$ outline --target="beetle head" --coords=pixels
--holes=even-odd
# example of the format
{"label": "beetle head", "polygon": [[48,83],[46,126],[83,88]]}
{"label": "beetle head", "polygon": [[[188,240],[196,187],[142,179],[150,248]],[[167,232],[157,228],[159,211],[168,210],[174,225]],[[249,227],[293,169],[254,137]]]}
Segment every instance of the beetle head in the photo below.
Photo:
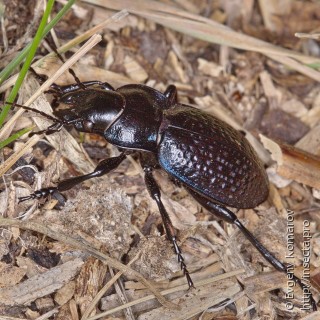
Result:
{"label": "beetle head", "polygon": [[125,100],[123,96],[115,91],[107,90],[103,90],[96,88],[98,89],[92,89],[80,90],[68,93],[59,98],[57,107],[54,112],[55,116],[60,119],[66,124],[72,124],[78,131],[87,132],[91,132],[101,134],[117,119],[124,109],[125,105]]}

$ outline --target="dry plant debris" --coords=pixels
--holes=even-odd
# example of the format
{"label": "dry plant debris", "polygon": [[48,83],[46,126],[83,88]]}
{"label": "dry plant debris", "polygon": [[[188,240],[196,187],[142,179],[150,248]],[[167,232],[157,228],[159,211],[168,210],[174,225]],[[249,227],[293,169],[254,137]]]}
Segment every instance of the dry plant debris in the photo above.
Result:
{"label": "dry plant debris", "polygon": [[[179,242],[196,287],[188,292],[170,243],[164,238],[160,216],[144,185],[142,173],[135,158],[131,158],[106,177],[87,182],[65,193],[68,200],[64,206],[61,198],[38,204],[35,200],[18,205],[17,198],[56,181],[92,170],[96,162],[118,152],[100,137],[64,131],[60,134],[46,137],[23,138],[6,147],[1,154],[1,175],[0,211],[4,218],[22,219],[44,227],[43,233],[38,229],[9,226],[2,220],[0,243],[0,316],[16,319],[89,319],[103,312],[102,319],[320,319],[319,312],[309,313],[301,309],[302,293],[298,287],[294,290],[293,309],[286,308],[287,278],[268,265],[255,250],[233,226],[216,222],[212,216],[189,197],[185,190],[162,172],[157,172],[156,178],[162,189],[164,203],[179,234]],[[130,83],[144,83],[161,91],[169,84],[176,84],[180,102],[194,105],[221,118],[247,134],[266,166],[270,181],[270,195],[268,200],[257,208],[237,211],[237,215],[263,244],[281,260],[294,264],[297,276],[302,276],[305,221],[309,222],[310,242],[310,274],[314,297],[318,302],[320,287],[320,241],[318,236],[320,221],[320,82],[319,63],[320,59],[319,30],[320,6],[318,1],[265,1],[197,0],[169,1],[85,0],[76,4],[54,30],[62,44],[104,21],[117,10],[127,9],[130,13],[127,17],[100,30],[103,40],[72,67],[81,81],[95,80],[106,81],[117,87]],[[41,1],[19,1],[19,6],[5,0],[1,19],[1,70],[34,34],[41,13]],[[175,304],[175,309],[162,306],[138,280],[135,273],[124,269],[115,277],[117,271],[103,260],[108,255],[127,264],[151,282],[153,292],[167,291],[167,298]],[[29,112],[18,118],[14,109],[11,115],[10,131],[15,131],[34,123],[41,129],[46,126],[41,118]],[[61,64],[56,58],[48,57],[34,67],[37,72],[51,77]],[[19,95],[19,103],[25,103],[39,87],[30,75]],[[288,215],[293,213],[294,260],[288,258]],[[32,106],[49,112],[50,102],[48,95],[41,95]],[[59,84],[71,84],[75,80],[67,72],[55,82]],[[0,87],[3,102],[13,81],[13,77]],[[44,232],[49,227],[66,237],[55,238],[53,233]],[[38,51],[40,57],[48,52],[45,43]],[[0,133],[2,138],[9,134],[8,130]]]}

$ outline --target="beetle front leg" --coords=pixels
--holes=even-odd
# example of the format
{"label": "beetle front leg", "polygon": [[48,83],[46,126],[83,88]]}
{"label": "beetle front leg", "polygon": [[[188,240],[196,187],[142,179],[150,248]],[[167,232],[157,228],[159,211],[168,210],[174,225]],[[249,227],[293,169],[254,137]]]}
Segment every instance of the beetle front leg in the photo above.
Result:
{"label": "beetle front leg", "polygon": [[[76,91],[80,89],[84,90],[90,87],[95,85],[99,85],[101,89],[106,90],[110,90],[114,91],[114,89],[110,84],[106,82],[102,82],[97,80],[92,80],[94,81],[89,81],[81,82],[81,85],[78,83],[67,85],[62,86],[55,84],[51,85],[51,89],[53,89],[53,93],[58,93],[62,95]],[[50,89],[48,92],[50,93]]]}
{"label": "beetle front leg", "polygon": [[119,156],[106,159],[100,162],[97,166],[94,171],[88,174],[75,177],[62,181],[55,187],[44,188],[36,191],[28,196],[19,198],[19,203],[30,199],[39,199],[47,197],[57,191],[62,192],[70,189],[76,185],[92,178],[99,177],[108,173],[119,166],[120,164],[126,157],[125,153],[121,153]]}
{"label": "beetle front leg", "polygon": [[161,200],[161,193],[159,188],[152,174],[153,168],[149,166],[144,165],[143,167],[145,174],[145,183],[147,187],[149,193],[153,200],[155,200],[161,215],[166,232],[167,237],[173,244],[174,250],[178,257],[178,261],[185,276],[187,280],[189,288],[194,287],[192,280],[188,271],[182,255],[181,249],[179,247],[177,243],[176,236],[176,232],[173,226],[169,216]]}
{"label": "beetle front leg", "polygon": [[[280,261],[266,248],[257,240],[254,236],[240,221],[234,213],[222,205],[209,200],[201,195],[190,189],[188,189],[191,195],[206,209],[217,217],[229,223],[236,225],[239,229],[245,236],[269,263],[277,270],[286,274],[287,274],[287,268],[285,264]],[[293,280],[300,286],[304,293],[309,292],[309,288],[301,281],[301,279],[293,275]],[[310,292],[309,299],[310,304],[313,309],[313,311],[317,310],[317,305]]]}

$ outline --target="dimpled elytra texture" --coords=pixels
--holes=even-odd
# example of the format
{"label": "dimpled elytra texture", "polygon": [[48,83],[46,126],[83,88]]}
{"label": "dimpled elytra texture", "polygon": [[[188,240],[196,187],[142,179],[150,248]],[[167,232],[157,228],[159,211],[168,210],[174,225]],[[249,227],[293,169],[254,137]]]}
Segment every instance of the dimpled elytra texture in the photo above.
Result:
{"label": "dimpled elytra texture", "polygon": [[168,110],[165,116],[169,123],[162,132],[162,138],[158,152],[160,165],[176,178],[199,193],[219,202],[235,208],[252,208],[264,201],[268,194],[268,180],[262,164],[249,143],[242,134],[223,122],[192,107],[184,106]]}

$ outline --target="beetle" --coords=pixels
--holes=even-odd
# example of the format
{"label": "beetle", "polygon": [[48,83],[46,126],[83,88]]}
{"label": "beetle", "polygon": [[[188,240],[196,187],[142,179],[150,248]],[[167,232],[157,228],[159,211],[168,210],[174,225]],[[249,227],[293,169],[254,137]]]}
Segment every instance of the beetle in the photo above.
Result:
{"label": "beetle", "polygon": [[[78,80],[76,84],[61,86],[54,84],[51,90],[55,97],[53,103],[54,117],[38,112],[55,122],[45,130],[36,133],[52,134],[65,126],[71,125],[80,132],[94,133],[104,137],[107,141],[121,150],[120,155],[101,161],[93,172],[59,182],[57,186],[40,189],[29,195],[18,199],[22,201],[44,198],[56,192],[63,192],[86,180],[106,174],[118,167],[128,154],[135,152],[139,153],[146,186],[151,197],[156,203],[162,218],[167,237],[172,243],[179,262],[188,282],[190,288],[193,284],[177,242],[176,232],[161,199],[161,193],[153,174],[154,169],[160,168],[182,184],[197,202],[217,217],[236,226],[272,266],[279,271],[286,273],[288,268],[262,245],[227,206],[239,209],[253,208],[267,199],[269,192],[269,183],[263,164],[243,134],[217,118],[189,105],[178,103],[176,87],[170,84],[164,93],[143,84],[128,84],[115,89],[108,82],[90,81],[81,83]],[[310,289],[294,274],[293,279],[304,291]],[[309,298],[313,310],[317,309],[315,301],[310,293]]]}

